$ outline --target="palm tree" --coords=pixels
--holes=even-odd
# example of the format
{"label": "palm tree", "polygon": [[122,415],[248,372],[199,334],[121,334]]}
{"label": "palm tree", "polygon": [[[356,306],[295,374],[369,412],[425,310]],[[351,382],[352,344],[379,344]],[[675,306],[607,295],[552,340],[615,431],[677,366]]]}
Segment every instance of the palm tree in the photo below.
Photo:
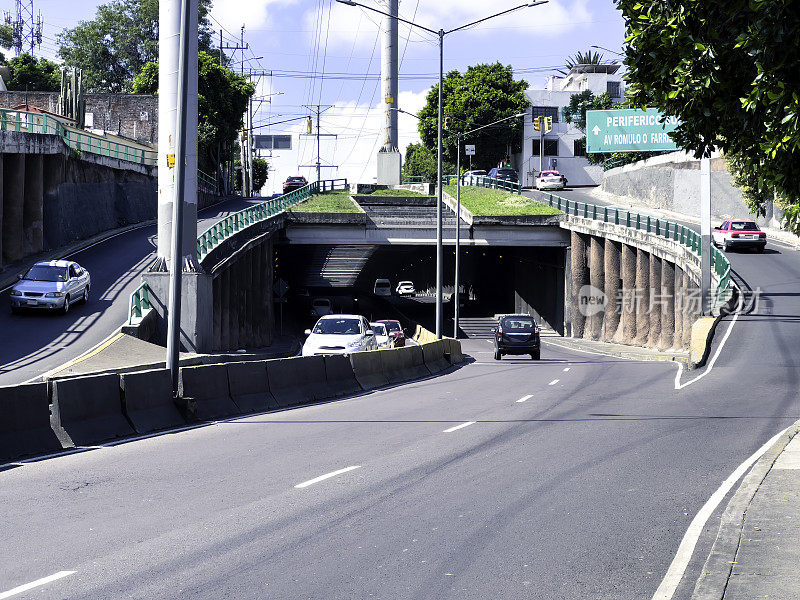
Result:
{"label": "palm tree", "polygon": [[601,52],[593,52],[590,50],[585,53],[578,51],[573,55],[566,58],[565,63],[566,71],[562,70],[557,71],[565,75],[575,66],[582,65],[617,64],[617,60],[612,60],[605,64],[603,60],[604,56]]}

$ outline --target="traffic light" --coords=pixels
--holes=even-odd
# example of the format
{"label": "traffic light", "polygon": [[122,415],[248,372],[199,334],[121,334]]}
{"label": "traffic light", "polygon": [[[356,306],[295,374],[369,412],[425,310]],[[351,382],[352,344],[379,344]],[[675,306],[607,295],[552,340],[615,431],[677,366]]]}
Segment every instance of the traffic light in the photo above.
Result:
{"label": "traffic light", "polygon": [[540,117],[535,117],[533,120],[533,124],[534,128],[536,131],[540,131],[541,130],[540,123]]}
{"label": "traffic light", "polygon": [[443,128],[444,130],[448,130],[449,128],[449,117],[447,116],[444,117]]}
{"label": "traffic light", "polygon": [[545,131],[548,132],[552,130],[552,117],[548,116],[546,117],[545,118]]}

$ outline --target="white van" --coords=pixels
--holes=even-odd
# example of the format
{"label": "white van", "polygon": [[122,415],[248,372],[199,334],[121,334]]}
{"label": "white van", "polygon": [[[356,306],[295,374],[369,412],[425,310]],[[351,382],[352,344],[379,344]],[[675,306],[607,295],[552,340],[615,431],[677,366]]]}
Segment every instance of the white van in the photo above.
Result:
{"label": "white van", "polygon": [[374,294],[380,296],[391,296],[391,285],[389,279],[376,279],[374,286]]}

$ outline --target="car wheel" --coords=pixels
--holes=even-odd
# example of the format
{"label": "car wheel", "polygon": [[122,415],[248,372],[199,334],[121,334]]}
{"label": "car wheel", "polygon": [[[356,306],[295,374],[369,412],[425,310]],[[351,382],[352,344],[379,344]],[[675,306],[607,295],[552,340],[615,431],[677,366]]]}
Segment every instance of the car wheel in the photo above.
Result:
{"label": "car wheel", "polygon": [[494,359],[499,361],[500,359],[501,361],[502,356],[501,352],[499,350],[495,350],[494,355]]}
{"label": "car wheel", "polygon": [[724,252],[728,252],[730,248],[728,243],[727,241],[723,241],[723,243],[722,248]]}
{"label": "car wheel", "polygon": [[763,253],[765,249],[765,246],[759,246],[757,249],[758,253]]}
{"label": "car wheel", "polygon": [[17,315],[21,313],[21,311],[19,307],[11,306],[11,313],[15,315]]}
{"label": "car wheel", "polygon": [[84,304],[88,304],[89,298],[89,286],[85,286],[82,298],[82,303]]}
{"label": "car wheel", "polygon": [[531,354],[531,359],[534,360],[540,360],[540,350],[536,350],[535,352]]}
{"label": "car wheel", "polygon": [[69,311],[70,307],[70,303],[69,294],[65,294],[64,304],[62,310],[62,314],[67,314]]}

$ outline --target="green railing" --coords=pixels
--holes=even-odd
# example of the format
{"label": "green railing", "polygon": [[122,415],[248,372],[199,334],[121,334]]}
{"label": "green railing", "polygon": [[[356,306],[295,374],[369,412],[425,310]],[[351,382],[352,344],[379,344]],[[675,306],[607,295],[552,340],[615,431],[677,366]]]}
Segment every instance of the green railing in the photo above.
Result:
{"label": "green railing", "polygon": [[[675,222],[617,208],[576,201],[551,194],[538,194],[538,198],[545,197],[544,202],[566,214],[625,226],[657,235],[685,246],[699,258],[701,254],[701,238],[700,234],[685,226]],[[714,303],[727,300],[730,289],[730,263],[725,255],[712,245],[711,250],[711,267],[717,278],[717,284],[714,295]]]}
{"label": "green railing", "polygon": [[[210,227],[197,238],[197,251],[198,259],[202,260],[212,250],[234,234],[256,223],[266,220],[307,199],[316,194],[341,189],[346,189],[348,185],[346,179],[337,179],[314,182],[303,187],[273,199],[260,203],[228,216]],[[144,282],[132,293],[129,304],[129,325],[134,318],[140,318],[143,310],[150,308],[149,295],[149,286]]]}
{"label": "green railing", "polygon": [[151,308],[151,304],[149,298],[149,288],[146,282],[144,282],[130,295],[129,306],[129,316],[128,323],[131,324],[134,319],[142,317],[143,313]]}
{"label": "green railing", "polygon": [[198,169],[198,177],[197,181],[198,189],[205,192],[210,193],[216,193],[217,189],[217,183],[215,177],[208,174]]}
{"label": "green railing", "polygon": [[[498,189],[509,191],[520,195],[522,191],[522,186],[519,182],[514,182],[504,179],[499,179],[486,176],[470,176],[474,182],[472,185],[479,187]],[[468,180],[462,175],[462,185]],[[457,177],[452,175],[454,182]]]}

